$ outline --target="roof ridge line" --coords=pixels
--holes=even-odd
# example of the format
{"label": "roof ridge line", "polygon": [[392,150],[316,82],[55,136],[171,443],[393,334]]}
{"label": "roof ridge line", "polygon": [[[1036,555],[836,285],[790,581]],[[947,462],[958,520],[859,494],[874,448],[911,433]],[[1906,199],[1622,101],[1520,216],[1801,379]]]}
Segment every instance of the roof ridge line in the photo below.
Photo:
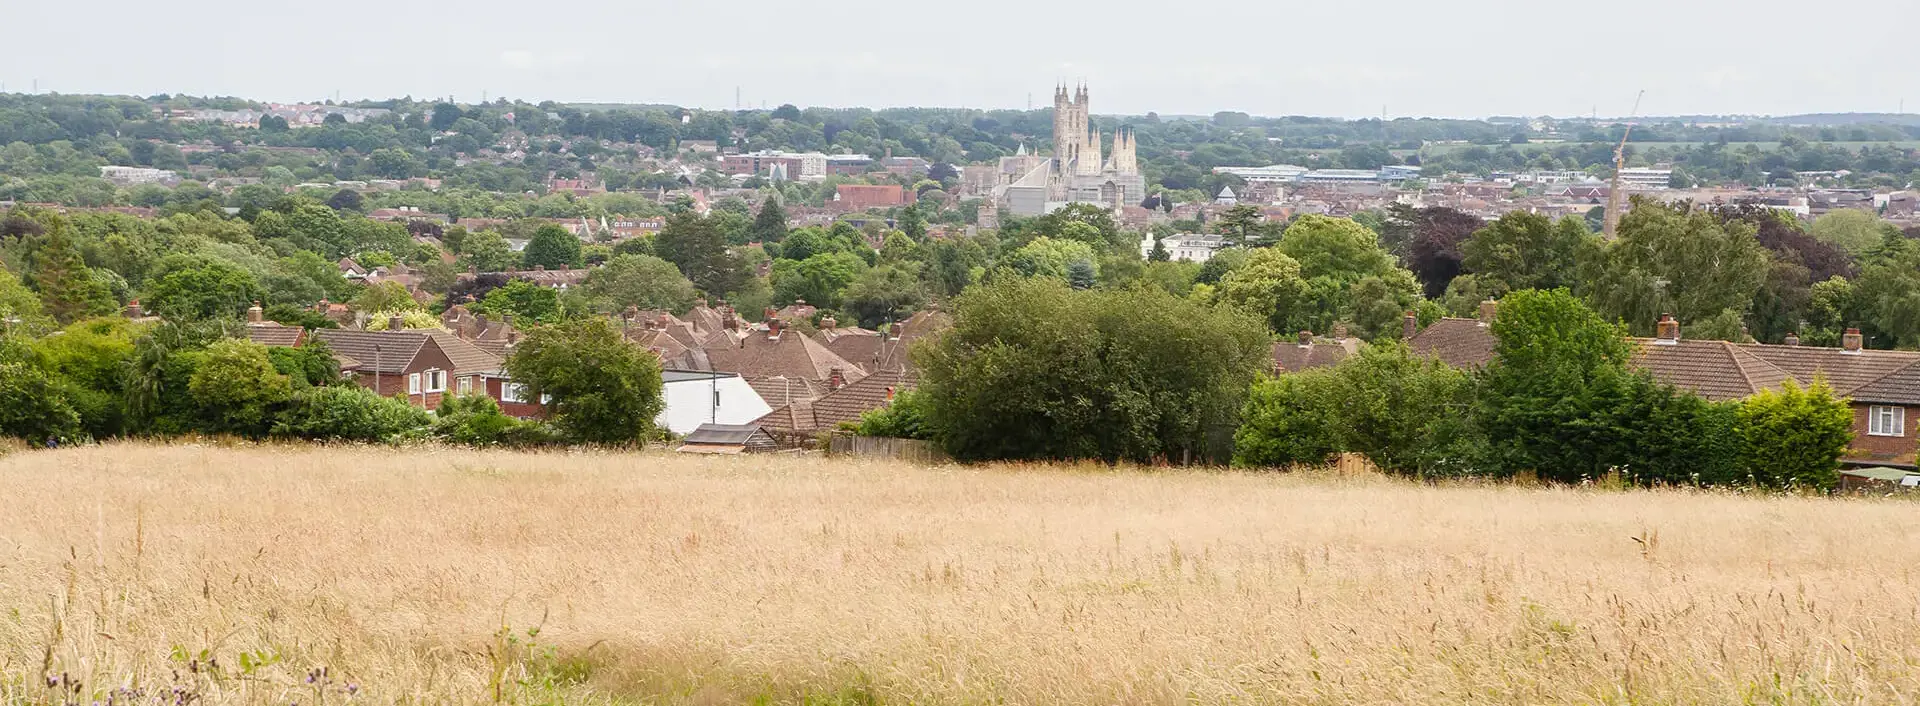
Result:
{"label": "roof ridge line", "polygon": [[1920,359],[1910,361],[1904,365],[1898,366],[1881,375],[1869,379],[1858,385],[1852,386],[1843,392],[1839,390],[1834,391],[1836,395],[1846,394],[1869,386],[1879,382],[1901,372],[1920,365]]}
{"label": "roof ridge line", "polygon": [[[1790,373],[1746,350],[1740,345],[1725,340],[1723,343],[1738,370],[1751,390],[1758,392],[1753,382],[1751,372],[1743,358],[1750,359],[1764,365],[1788,379],[1799,380]],[[1812,385],[1808,381],[1807,385]]]}

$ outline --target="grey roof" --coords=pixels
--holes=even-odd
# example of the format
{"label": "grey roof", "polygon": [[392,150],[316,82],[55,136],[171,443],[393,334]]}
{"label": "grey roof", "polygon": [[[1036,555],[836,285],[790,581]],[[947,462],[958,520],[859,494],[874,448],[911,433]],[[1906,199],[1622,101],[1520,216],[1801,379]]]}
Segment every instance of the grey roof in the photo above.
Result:
{"label": "grey roof", "polygon": [[757,433],[764,433],[761,426],[757,424],[725,424],[707,423],[702,424],[684,438],[684,443],[693,444],[732,445],[745,444]]}
{"label": "grey roof", "polygon": [[739,377],[737,373],[713,372],[670,369],[662,371],[662,380],[666,383],[693,381],[702,381],[710,379],[719,379]]}

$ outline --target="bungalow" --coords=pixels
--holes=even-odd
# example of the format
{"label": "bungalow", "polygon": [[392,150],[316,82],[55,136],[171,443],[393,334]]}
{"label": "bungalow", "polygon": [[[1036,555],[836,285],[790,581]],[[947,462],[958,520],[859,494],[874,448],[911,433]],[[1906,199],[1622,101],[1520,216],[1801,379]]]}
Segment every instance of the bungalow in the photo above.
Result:
{"label": "bungalow", "polygon": [[840,423],[856,421],[867,411],[887,406],[902,392],[912,389],[917,384],[917,376],[910,372],[896,369],[880,372],[833,389],[817,399],[795,401],[775,409],[755,422],[780,436],[807,436],[835,429]]}
{"label": "bungalow", "polygon": [[481,392],[496,400],[507,414],[525,417],[540,415],[539,405],[525,398],[524,389],[508,380],[498,357],[446,331],[437,329],[370,331],[318,329],[312,337],[325,343],[330,349],[359,363],[355,376],[359,384],[385,396],[401,397],[428,410],[437,409],[445,395]]}

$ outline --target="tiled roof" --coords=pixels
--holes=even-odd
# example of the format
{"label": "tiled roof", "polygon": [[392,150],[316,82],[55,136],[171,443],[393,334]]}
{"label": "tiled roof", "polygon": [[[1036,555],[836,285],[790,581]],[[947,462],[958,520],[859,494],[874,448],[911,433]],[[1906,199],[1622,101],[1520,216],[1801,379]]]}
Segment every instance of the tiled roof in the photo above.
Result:
{"label": "tiled roof", "polygon": [[1722,341],[1704,340],[1686,340],[1664,343],[1651,339],[1636,339],[1637,350],[1631,364],[1652,374],[1656,379],[1717,402],[1742,399],[1765,389],[1779,389],[1784,381],[1792,378],[1786,372],[1755,356],[1744,346]]}
{"label": "tiled roof", "polygon": [[502,366],[501,358],[448,332],[435,329],[426,332],[434,341],[453,364],[452,372],[458,374],[493,372],[501,370]]}
{"label": "tiled roof", "polygon": [[824,384],[807,379],[780,376],[747,379],[749,386],[764,400],[771,406],[782,406],[802,401],[810,401],[819,397],[825,391]]}
{"label": "tiled roof", "polygon": [[1442,318],[1420,331],[1407,341],[1409,348],[1416,354],[1433,356],[1445,364],[1458,368],[1482,368],[1493,360],[1495,339],[1489,328],[1476,319],[1454,318]]}
{"label": "tiled roof", "polygon": [[271,322],[263,323],[248,323],[247,330],[249,340],[260,345],[275,347],[290,347],[299,345],[303,339],[304,329],[297,327],[290,327]]}
{"label": "tiled roof", "polygon": [[761,333],[742,339],[738,348],[710,348],[708,353],[714,369],[723,372],[736,372],[747,378],[783,376],[824,381],[836,367],[849,382],[865,376],[863,370],[849,363],[813,339],[790,329],[777,336]]}
{"label": "tiled roof", "polygon": [[883,343],[879,368],[885,370],[895,370],[911,368],[912,363],[910,355],[911,345],[916,341],[944,330],[952,325],[952,316],[940,311],[921,311],[896,325],[899,329],[897,337],[890,337]]}
{"label": "tiled roof", "polygon": [[[1920,352],[1869,350],[1850,352],[1837,348],[1752,343],[1742,344],[1705,340],[1681,340],[1669,345],[1651,339],[1633,339],[1636,349],[1632,364],[1651,373],[1656,379],[1716,401],[1740,399],[1766,389],[1779,389],[1789,378],[1804,387],[1821,378],[1839,395],[1856,401],[1920,405]],[[1410,338],[1409,345],[1416,353],[1434,356],[1450,365],[1463,368],[1483,367],[1494,359],[1494,335],[1475,320],[1447,318],[1439,321]]]}
{"label": "tiled roof", "polygon": [[[332,350],[361,362],[361,371],[394,374],[405,372],[409,364],[430,339],[426,334],[418,331],[370,331],[318,329],[313,334],[315,338],[324,342]],[[381,348],[376,354],[375,346]]]}
{"label": "tiled roof", "polygon": [[1888,385],[1874,386],[1874,391],[1892,391],[1899,378],[1889,378],[1895,373],[1920,362],[1920,352],[1864,350],[1852,354],[1835,348],[1753,344],[1746,346],[1755,356],[1787,372],[1804,384],[1809,384],[1816,376],[1824,377],[1836,394],[1851,396],[1886,378]]}
{"label": "tiled roof", "polygon": [[876,371],[879,367],[882,350],[886,341],[880,333],[856,327],[842,327],[818,330],[815,336],[825,347],[843,359],[858,366],[870,373]]}
{"label": "tiled roof", "polygon": [[1327,367],[1337,364],[1353,353],[1348,347],[1353,339],[1342,342],[1332,342],[1319,339],[1303,346],[1294,341],[1277,341],[1272,344],[1271,353],[1276,369],[1281,372],[1295,372],[1312,368]]}
{"label": "tiled roof", "polygon": [[881,371],[814,400],[779,406],[756,422],[770,428],[785,431],[808,431],[833,429],[842,422],[858,420],[864,412],[886,406],[899,393],[912,388],[917,383],[917,377],[911,373],[899,370]]}

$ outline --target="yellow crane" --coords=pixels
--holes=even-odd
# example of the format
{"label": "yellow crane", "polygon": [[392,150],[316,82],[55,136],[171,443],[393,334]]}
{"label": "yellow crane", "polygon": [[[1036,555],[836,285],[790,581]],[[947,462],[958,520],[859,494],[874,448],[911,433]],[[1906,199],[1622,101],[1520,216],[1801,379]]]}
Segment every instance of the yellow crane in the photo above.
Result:
{"label": "yellow crane", "polygon": [[1611,242],[1615,237],[1621,215],[1622,181],[1621,174],[1624,169],[1624,150],[1631,132],[1641,101],[1645,93],[1644,89],[1638,93],[1621,139],[1615,151],[1615,173],[1611,181],[1604,219],[1603,236]]}

